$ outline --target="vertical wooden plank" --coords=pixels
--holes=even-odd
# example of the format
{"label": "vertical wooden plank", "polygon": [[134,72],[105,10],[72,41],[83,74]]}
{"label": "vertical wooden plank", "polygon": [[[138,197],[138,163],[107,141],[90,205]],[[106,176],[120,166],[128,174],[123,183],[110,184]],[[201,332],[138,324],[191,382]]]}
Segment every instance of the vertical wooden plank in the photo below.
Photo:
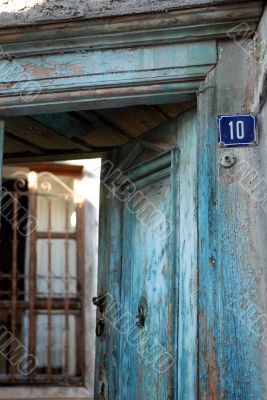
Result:
{"label": "vertical wooden plank", "polygon": [[121,338],[113,324],[114,320],[114,313],[118,312],[121,302],[121,262],[122,224],[122,220],[121,216],[122,210],[122,203],[114,194],[109,191],[108,197],[109,199],[109,228],[110,228],[108,241],[109,247],[109,258],[108,281],[108,288],[107,292],[108,296],[107,305],[111,311],[106,316],[110,323],[106,325],[107,342],[106,355],[106,366],[108,385],[108,398],[117,399],[118,393],[118,380],[120,372],[119,365],[119,347]]}
{"label": "vertical wooden plank", "polygon": [[179,275],[179,325],[178,352],[179,356],[178,365],[178,400],[191,399],[189,400],[197,399],[198,394],[197,387],[197,319],[198,293],[197,254],[197,145],[198,133],[197,114],[195,109],[185,113],[177,120],[178,124],[177,131],[178,136],[177,141],[181,150],[180,155],[180,217],[179,238],[180,242],[179,249],[179,264],[180,268]]}
{"label": "vertical wooden plank", "polygon": [[[254,176],[253,180],[252,199],[254,198],[253,216],[254,223],[249,226],[252,234],[252,240],[254,252],[255,263],[258,267],[257,292],[257,313],[253,315],[252,322],[256,319],[260,317],[262,327],[259,333],[259,351],[260,353],[259,366],[262,377],[263,387],[263,392],[262,397],[267,399],[267,327],[266,323],[267,317],[267,298],[266,294],[267,282],[266,266],[267,254],[267,181],[267,137],[266,133],[267,119],[267,93],[266,88],[267,66],[267,54],[266,50],[267,38],[267,5],[265,5],[261,20],[258,29],[257,57],[259,61],[259,65],[257,69],[257,85],[258,87],[255,104],[257,111],[261,111],[258,117],[259,125],[259,147],[254,149],[250,156],[249,164],[250,168],[247,170],[253,171]],[[258,185],[259,190],[255,192],[253,190]],[[245,179],[246,183],[249,180]]]}
{"label": "vertical wooden plank", "polygon": [[[102,160],[101,182],[100,189],[100,199],[99,244],[98,283],[98,295],[107,296],[105,303],[108,308],[114,313],[114,309],[113,305],[120,304],[121,261],[121,204],[111,192],[106,185],[106,176],[108,175],[111,165],[115,165],[116,151]],[[120,339],[112,325],[107,322],[111,317],[109,313],[105,313],[106,320],[104,332],[102,336],[97,338],[96,349],[95,384],[95,398],[117,398],[118,389],[117,384],[119,371],[118,367],[119,347],[119,341]]]}
{"label": "vertical wooden plank", "polygon": [[[238,162],[245,160],[253,167],[249,158],[256,160],[259,148],[243,148],[230,150],[218,149],[218,160],[227,154],[233,154],[237,160],[237,167],[229,170],[218,166],[218,260],[220,288],[219,305],[219,314],[221,321],[221,343],[220,347],[221,373],[221,397],[224,392],[228,398],[237,398],[258,399],[262,398],[262,382],[259,367],[260,354],[258,345],[261,320],[260,315],[256,318],[255,324],[251,330],[249,320],[246,316],[246,307],[252,308],[258,315],[257,308],[259,304],[257,285],[258,277],[261,273],[261,267],[258,263],[253,241],[254,232],[252,227],[255,223],[254,213],[255,207],[252,195],[245,194],[238,183],[241,178],[238,172]],[[217,72],[217,113],[223,112],[245,113],[251,111],[253,95],[254,71],[255,65],[249,53],[234,43],[225,44],[221,43],[218,50],[222,56]],[[237,184],[230,183],[236,178]],[[225,79],[226,72],[228,76],[226,83]]]}
{"label": "vertical wooden plank", "polygon": [[218,380],[218,372],[217,353],[215,347],[219,340],[219,331],[216,333],[216,321],[219,321],[216,304],[218,288],[219,284],[218,275],[215,263],[217,259],[217,226],[218,222],[217,209],[217,146],[216,123],[216,110],[214,106],[215,91],[214,93],[215,83],[214,71],[208,77],[206,84],[207,88],[199,97],[198,112],[200,124],[198,166],[198,212],[199,234],[198,242],[199,284],[199,308],[198,306],[199,320],[198,334],[199,342],[199,398],[205,400],[212,400],[219,399]]}
{"label": "vertical wooden plank", "polygon": [[199,340],[200,362],[199,366],[200,398],[212,400],[225,399],[262,399],[262,382],[259,367],[260,354],[259,347],[260,318],[254,320],[253,329],[250,329],[246,307],[250,306],[257,313],[258,298],[257,293],[257,281],[260,271],[255,252],[251,228],[255,223],[253,216],[255,207],[251,197],[239,186],[240,174],[234,166],[228,170],[220,166],[220,157],[230,154],[236,156],[237,162],[249,160],[251,156],[256,154],[257,149],[219,149],[217,145],[217,134],[216,115],[222,113],[245,113],[251,111],[253,72],[250,68],[251,59],[245,51],[234,43],[218,43],[220,57],[217,67],[208,75],[205,88],[201,91],[199,99],[200,138],[199,143],[199,248],[199,310],[200,316]]}

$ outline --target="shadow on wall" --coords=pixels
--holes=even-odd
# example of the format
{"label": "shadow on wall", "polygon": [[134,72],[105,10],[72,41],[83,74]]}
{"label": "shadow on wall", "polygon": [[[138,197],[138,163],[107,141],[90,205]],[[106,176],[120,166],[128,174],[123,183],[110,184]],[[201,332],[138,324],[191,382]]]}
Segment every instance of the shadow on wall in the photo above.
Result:
{"label": "shadow on wall", "polygon": [[[20,25],[32,24],[36,23],[78,19],[131,14],[154,11],[165,11],[169,9],[182,8],[194,5],[207,4],[214,4],[214,1],[208,0],[151,0],[149,1],[137,0],[50,0],[0,0],[0,27],[4,27]],[[225,0],[217,0],[216,3],[220,3],[225,2]]]}

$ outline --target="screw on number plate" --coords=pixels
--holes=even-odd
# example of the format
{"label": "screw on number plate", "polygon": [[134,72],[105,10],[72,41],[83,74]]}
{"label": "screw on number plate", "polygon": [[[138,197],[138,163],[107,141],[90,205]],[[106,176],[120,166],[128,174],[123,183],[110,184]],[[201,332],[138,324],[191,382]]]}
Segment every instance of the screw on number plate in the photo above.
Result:
{"label": "screw on number plate", "polygon": [[220,165],[224,167],[225,168],[230,168],[235,165],[236,161],[236,157],[232,155],[223,155],[225,156],[221,157],[220,161]]}

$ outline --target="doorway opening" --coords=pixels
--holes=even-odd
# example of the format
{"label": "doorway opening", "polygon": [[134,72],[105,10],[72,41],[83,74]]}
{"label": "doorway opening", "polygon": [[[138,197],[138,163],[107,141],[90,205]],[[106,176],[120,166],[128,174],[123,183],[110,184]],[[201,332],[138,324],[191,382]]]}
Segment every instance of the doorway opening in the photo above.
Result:
{"label": "doorway opening", "polygon": [[[82,385],[87,378],[88,359],[93,366],[94,349],[86,350],[85,339],[93,346],[93,332],[87,329],[88,323],[92,326],[95,315],[88,303],[88,296],[92,296],[96,292],[98,200],[100,160],[79,160],[60,163],[42,163],[4,166],[2,185],[1,234],[0,246],[1,256],[0,283],[0,343],[1,347],[0,360],[0,380],[2,385]],[[90,241],[89,245],[85,243],[86,236]],[[85,295],[85,284],[89,293]]]}
{"label": "doorway opening", "polygon": [[[5,162],[3,191],[16,192],[13,187],[19,188],[19,193],[6,194],[7,199],[26,199],[18,206],[10,205],[13,228],[20,226],[17,208],[24,207],[24,230],[21,236],[3,221],[2,226],[11,242],[9,246],[10,258],[6,278],[10,280],[9,290],[4,288],[8,297],[0,306],[8,310],[9,319],[2,324],[11,335],[17,339],[33,358],[21,374],[6,357],[0,370],[0,379],[5,386],[25,385],[29,388],[29,398],[37,398],[37,387],[47,387],[51,398],[58,398],[57,386],[70,388],[64,398],[74,398],[75,388],[87,388],[80,398],[93,398],[94,378],[95,333],[99,334],[99,318],[95,319],[96,309],[90,300],[97,294],[96,276],[98,231],[97,226],[98,209],[96,205],[95,190],[87,211],[95,216],[91,220],[84,217],[80,196],[82,186],[76,185],[77,193],[70,197],[69,189],[74,192],[74,180],[79,181],[82,172],[67,164],[63,164],[63,160],[76,159],[76,168],[81,158],[104,157],[108,159],[129,146],[129,158],[125,164],[119,166],[120,171],[128,173],[127,166],[135,172],[149,161],[157,163],[160,156],[166,153],[168,158],[158,166],[146,174],[141,173],[139,178],[151,180],[142,183],[137,180],[141,190],[146,190],[152,206],[158,196],[160,212],[164,214],[172,196],[176,193],[172,186],[174,164],[171,148],[164,148],[164,127],[170,122],[176,128],[177,117],[195,106],[194,101],[177,104],[148,105],[102,110],[90,110],[5,118]],[[135,146],[139,139],[158,129],[160,135],[151,146]],[[88,197],[88,188],[95,178],[99,184],[99,176],[88,170],[85,177],[89,179],[82,194]],[[150,300],[140,292],[137,296],[133,311],[139,312],[143,306],[139,304],[143,298],[148,302],[148,309],[151,310]],[[96,376],[99,384],[107,389],[105,371],[100,377],[98,369]],[[166,238],[163,251],[171,252],[172,248]],[[165,259],[158,252],[152,256],[153,264],[158,259]],[[137,236],[146,233],[138,226],[134,226]],[[3,250],[8,248],[4,234],[1,245]],[[148,243],[139,236],[140,243],[148,248]],[[14,356],[16,349],[13,345],[8,348]],[[168,276],[167,266],[160,268]],[[133,157],[132,146],[138,150]],[[150,279],[144,271],[144,281]],[[158,172],[163,181],[158,183]],[[94,169],[100,173],[100,164]],[[17,282],[20,277],[22,282],[20,287]],[[108,250],[106,245],[101,256]],[[6,184],[12,181],[12,188]],[[88,266],[87,275],[83,269]],[[83,257],[89,257],[85,263]],[[117,167],[116,161],[112,166]]]}

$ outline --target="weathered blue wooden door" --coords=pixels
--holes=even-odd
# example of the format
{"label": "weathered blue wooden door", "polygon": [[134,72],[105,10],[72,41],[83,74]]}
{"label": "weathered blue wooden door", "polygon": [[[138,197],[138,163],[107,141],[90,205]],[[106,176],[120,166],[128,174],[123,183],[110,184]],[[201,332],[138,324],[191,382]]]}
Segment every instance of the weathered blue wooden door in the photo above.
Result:
{"label": "weathered blue wooden door", "polygon": [[169,399],[174,398],[174,382],[175,360],[177,356],[176,336],[177,332],[178,303],[175,298],[178,293],[177,286],[178,267],[177,258],[177,233],[178,173],[178,150],[173,150],[131,170],[132,182],[136,189],[136,193],[130,199],[127,205],[123,207],[123,238],[121,303],[125,311],[130,311],[123,322],[128,328],[125,340],[120,341],[120,364],[121,368],[119,389],[120,399]]}
{"label": "weathered blue wooden door", "polygon": [[194,111],[190,111],[112,154],[110,158],[103,162],[99,271],[99,297],[95,302],[99,305],[97,327],[96,388],[95,399],[142,400],[148,399],[155,400],[188,399],[192,400],[196,397],[197,345],[196,338],[197,284],[196,189],[196,119]]}

